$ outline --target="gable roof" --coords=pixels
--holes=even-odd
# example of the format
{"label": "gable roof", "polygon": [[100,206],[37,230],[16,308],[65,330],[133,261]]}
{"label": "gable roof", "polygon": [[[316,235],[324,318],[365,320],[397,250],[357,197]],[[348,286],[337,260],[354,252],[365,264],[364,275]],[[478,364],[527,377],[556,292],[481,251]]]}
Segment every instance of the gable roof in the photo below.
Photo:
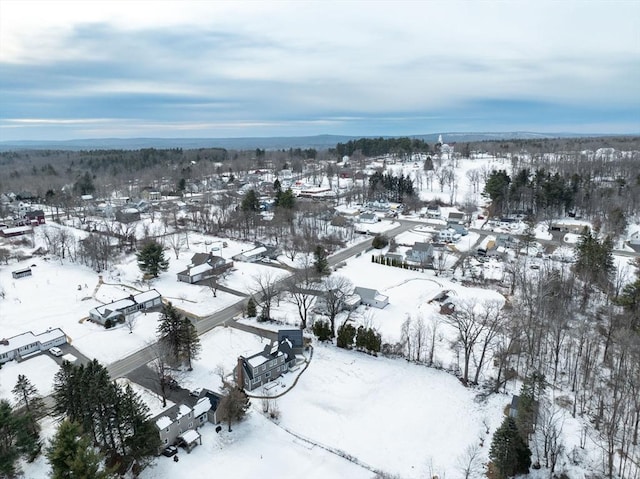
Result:
{"label": "gable roof", "polygon": [[284,339],[288,339],[291,343],[293,347],[303,347],[304,343],[303,342],[303,335],[302,330],[298,329],[284,329],[278,331],[278,342],[281,343]]}
{"label": "gable roof", "polygon": [[417,242],[413,244],[412,250],[416,251],[425,252],[431,252],[433,249],[433,245],[430,243],[421,242]]}

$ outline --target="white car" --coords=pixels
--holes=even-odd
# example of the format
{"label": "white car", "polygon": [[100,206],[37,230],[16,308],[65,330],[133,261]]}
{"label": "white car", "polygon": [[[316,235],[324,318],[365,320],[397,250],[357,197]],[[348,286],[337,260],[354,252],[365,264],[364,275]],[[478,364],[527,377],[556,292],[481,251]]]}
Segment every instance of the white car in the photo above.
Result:
{"label": "white car", "polygon": [[59,357],[63,355],[63,353],[61,349],[57,347],[52,347],[48,349],[49,353],[56,357]]}

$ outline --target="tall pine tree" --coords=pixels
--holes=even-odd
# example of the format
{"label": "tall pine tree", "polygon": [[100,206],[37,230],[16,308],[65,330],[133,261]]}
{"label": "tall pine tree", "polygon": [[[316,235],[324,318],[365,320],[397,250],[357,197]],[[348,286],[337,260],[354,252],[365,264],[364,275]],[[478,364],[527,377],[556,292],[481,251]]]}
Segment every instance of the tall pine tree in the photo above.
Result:
{"label": "tall pine tree", "polygon": [[531,451],[519,432],[514,419],[508,416],[504,420],[500,427],[496,431],[493,437],[489,456],[495,467],[500,479],[505,479],[514,475],[528,473],[531,462]]}
{"label": "tall pine tree", "polygon": [[160,272],[167,271],[168,267],[168,259],[165,258],[162,245],[153,240],[144,245],[140,252],[137,253],[137,260],[139,268],[142,272],[154,278],[158,277]]}

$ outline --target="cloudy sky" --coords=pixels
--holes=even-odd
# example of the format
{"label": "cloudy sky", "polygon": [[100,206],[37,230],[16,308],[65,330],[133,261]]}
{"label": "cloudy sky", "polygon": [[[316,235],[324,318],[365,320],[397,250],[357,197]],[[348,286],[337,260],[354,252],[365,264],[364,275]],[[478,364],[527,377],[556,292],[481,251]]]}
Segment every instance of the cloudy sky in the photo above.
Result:
{"label": "cloudy sky", "polygon": [[628,1],[416,1],[412,2],[340,1],[250,2],[228,1],[49,1],[0,0],[0,140],[129,137],[216,137],[295,136],[322,134],[369,135],[402,135],[443,132],[518,131],[600,133],[640,133],[640,1]]}

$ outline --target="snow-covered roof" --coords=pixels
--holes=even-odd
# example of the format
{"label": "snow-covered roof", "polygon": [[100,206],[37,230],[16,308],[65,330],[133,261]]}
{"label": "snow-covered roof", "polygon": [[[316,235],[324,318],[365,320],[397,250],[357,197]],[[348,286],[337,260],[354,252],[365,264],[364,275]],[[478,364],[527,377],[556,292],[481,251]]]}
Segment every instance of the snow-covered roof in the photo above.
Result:
{"label": "snow-covered roof", "polygon": [[205,413],[211,408],[211,404],[210,400],[206,397],[202,397],[204,398],[199,399],[197,403],[193,406],[194,417],[198,417]]}
{"label": "snow-covered roof", "polygon": [[135,304],[135,302],[128,298],[125,298],[108,304],[99,306],[93,309],[101,316],[110,315],[126,308]]}
{"label": "snow-covered roof", "polygon": [[188,416],[192,411],[192,409],[188,406],[184,404],[181,404],[179,408],[178,414],[178,418],[185,417],[183,416]]}
{"label": "snow-covered roof", "polygon": [[271,356],[265,356],[262,352],[251,357],[247,358],[247,362],[254,368],[259,366],[275,358],[283,355],[282,351],[277,351],[275,355]]}
{"label": "snow-covered roof", "polygon": [[65,336],[65,334],[61,329],[56,328],[37,335],[30,331],[7,339],[8,344],[6,345],[0,342],[0,355],[12,351],[19,349],[21,347],[40,342],[41,343],[47,342]]}
{"label": "snow-covered roof", "polygon": [[185,443],[190,444],[200,439],[200,435],[197,431],[193,430],[187,430],[178,437],[182,438]]}
{"label": "snow-covered roof", "polygon": [[207,263],[204,263],[193,267],[188,270],[190,276],[192,276],[206,272],[213,269],[214,268]]}
{"label": "snow-covered roof", "polygon": [[243,256],[248,257],[256,256],[264,253],[268,250],[263,246],[252,249],[252,250],[242,253]]}
{"label": "snow-covered roof", "polygon": [[140,293],[134,296],[134,300],[138,303],[141,303],[156,299],[161,297],[160,293],[157,290],[153,289],[148,291]]}
{"label": "snow-covered roof", "polygon": [[161,416],[156,422],[156,426],[160,429],[164,429],[168,427],[172,424],[172,420],[169,417],[165,416]]}
{"label": "snow-covered roof", "polygon": [[21,227],[17,227],[5,228],[1,231],[5,234],[11,234],[29,232],[33,231],[32,227],[28,226],[19,226]]}

